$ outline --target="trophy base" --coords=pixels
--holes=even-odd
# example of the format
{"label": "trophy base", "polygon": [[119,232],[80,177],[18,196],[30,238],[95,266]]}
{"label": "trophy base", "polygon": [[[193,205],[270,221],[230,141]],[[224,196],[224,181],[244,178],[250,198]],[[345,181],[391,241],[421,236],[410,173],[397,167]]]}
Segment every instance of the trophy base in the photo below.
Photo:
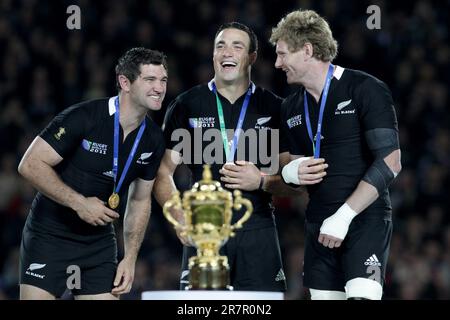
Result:
{"label": "trophy base", "polygon": [[229,271],[228,260],[226,256],[208,257],[202,257],[194,256],[189,259],[189,285],[186,290],[233,290],[233,287],[229,285]]}
{"label": "trophy base", "polygon": [[190,285],[185,288],[185,291],[205,290],[214,291],[224,291],[222,290],[234,291],[234,290],[233,286],[228,285],[224,288],[195,288]]}

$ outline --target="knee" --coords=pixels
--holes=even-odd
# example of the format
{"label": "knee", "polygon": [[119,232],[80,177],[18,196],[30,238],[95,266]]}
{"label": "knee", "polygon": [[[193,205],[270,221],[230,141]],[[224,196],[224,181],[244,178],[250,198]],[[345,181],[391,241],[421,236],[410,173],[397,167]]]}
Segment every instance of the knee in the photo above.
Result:
{"label": "knee", "polygon": [[345,292],[340,291],[322,290],[314,289],[310,289],[311,300],[345,300],[346,296]]}
{"label": "knee", "polygon": [[381,284],[374,280],[363,278],[355,278],[348,281],[347,282],[345,287],[347,298],[353,300],[361,299],[374,300],[381,300],[383,292],[383,288],[382,288]]}

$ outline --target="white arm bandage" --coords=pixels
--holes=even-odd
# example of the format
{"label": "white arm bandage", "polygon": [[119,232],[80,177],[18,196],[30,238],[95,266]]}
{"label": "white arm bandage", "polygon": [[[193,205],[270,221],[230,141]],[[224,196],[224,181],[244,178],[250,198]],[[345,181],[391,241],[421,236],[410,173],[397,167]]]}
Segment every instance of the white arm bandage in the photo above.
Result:
{"label": "white arm bandage", "polygon": [[282,172],[282,176],[285,182],[287,183],[291,183],[295,184],[300,185],[298,170],[299,167],[302,162],[309,159],[309,157],[301,157],[290,162],[285,166],[283,167]]}
{"label": "white arm bandage", "polygon": [[346,202],[336,211],[336,213],[324,220],[324,221],[320,229],[320,233],[329,235],[337,238],[343,240],[347,234],[350,223],[357,214]]}

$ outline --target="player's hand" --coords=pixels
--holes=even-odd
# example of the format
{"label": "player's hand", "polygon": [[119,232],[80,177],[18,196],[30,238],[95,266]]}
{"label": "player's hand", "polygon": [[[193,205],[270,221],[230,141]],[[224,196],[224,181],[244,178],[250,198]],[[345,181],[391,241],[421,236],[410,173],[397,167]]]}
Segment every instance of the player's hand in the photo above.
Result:
{"label": "player's hand", "polygon": [[248,191],[257,190],[259,187],[261,180],[261,173],[257,167],[253,163],[245,161],[236,161],[236,164],[230,163],[225,164],[218,172],[224,176],[220,180],[225,183],[225,187],[231,189],[236,189]]}
{"label": "player's hand", "polygon": [[321,158],[315,159],[312,157],[302,157],[292,161],[283,167],[282,174],[283,178],[286,183],[293,183],[299,185],[310,185],[318,183],[322,181],[324,176],[327,174],[325,170],[328,168],[328,164],[325,163],[325,159]]}
{"label": "player's hand", "polygon": [[178,238],[182,243],[183,245],[188,246],[194,246],[194,244],[189,240],[188,236],[184,236],[181,234],[182,232],[181,230],[177,228],[176,230],[176,234]]}
{"label": "player's hand", "polygon": [[320,234],[318,240],[323,246],[331,248],[336,248],[340,247],[348,231],[350,225],[353,219],[357,214],[357,213],[350,208],[346,202],[339,209],[336,213],[324,220],[320,229]]}
{"label": "player's hand", "polygon": [[106,206],[105,203],[96,197],[87,197],[83,202],[79,208],[78,207],[76,211],[79,217],[84,221],[92,225],[97,226],[103,226],[114,221],[116,219],[120,217],[119,214]]}
{"label": "player's hand", "polygon": [[[185,217],[184,213],[181,209],[174,207],[170,210],[170,212],[175,220],[183,226],[185,225]],[[188,246],[193,246],[193,244],[189,239],[187,236],[181,234],[182,230],[179,228],[175,228],[176,234],[179,239],[183,245]]]}
{"label": "player's hand", "polygon": [[111,292],[114,295],[119,295],[128,293],[131,290],[134,278],[135,270],[135,260],[131,258],[124,258],[119,264],[117,269],[116,274],[114,281],[114,287]]}

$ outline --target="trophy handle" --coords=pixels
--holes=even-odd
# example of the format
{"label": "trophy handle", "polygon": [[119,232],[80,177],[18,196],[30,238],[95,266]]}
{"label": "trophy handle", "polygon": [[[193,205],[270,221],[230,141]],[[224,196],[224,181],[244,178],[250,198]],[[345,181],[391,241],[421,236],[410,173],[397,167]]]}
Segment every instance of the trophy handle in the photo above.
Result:
{"label": "trophy handle", "polygon": [[171,197],[172,198],[167,201],[166,201],[163,207],[163,213],[165,217],[176,229],[181,229],[179,230],[185,231],[186,227],[178,222],[172,215],[170,211],[173,208],[182,210],[181,209],[181,202],[180,198],[179,193],[177,190]]}
{"label": "trophy handle", "polygon": [[239,190],[235,190],[234,193],[234,203],[233,208],[236,210],[240,210],[243,204],[246,208],[246,211],[240,220],[238,220],[235,224],[230,227],[231,230],[233,230],[241,228],[243,223],[247,221],[250,217],[253,211],[253,206],[251,202],[248,199],[242,198],[241,193]]}

